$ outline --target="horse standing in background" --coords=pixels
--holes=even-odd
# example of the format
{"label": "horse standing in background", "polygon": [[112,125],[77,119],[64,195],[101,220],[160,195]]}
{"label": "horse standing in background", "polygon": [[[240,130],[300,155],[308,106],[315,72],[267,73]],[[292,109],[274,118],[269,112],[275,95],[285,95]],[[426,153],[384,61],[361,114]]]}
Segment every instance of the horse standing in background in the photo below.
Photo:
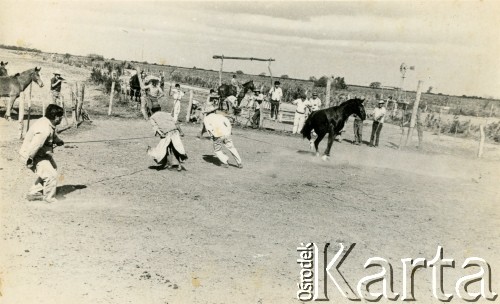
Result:
{"label": "horse standing in background", "polygon": [[26,88],[33,82],[36,82],[41,88],[44,85],[40,77],[39,72],[42,68],[35,67],[35,68],[27,70],[21,73],[17,73],[12,76],[6,76],[0,77],[0,97],[9,97],[8,101],[5,116],[6,120],[11,120],[10,115],[12,109],[15,101]]}
{"label": "horse standing in background", "polygon": [[[223,103],[226,98],[232,95],[237,97],[237,105],[238,107],[241,102],[241,101],[249,90],[253,91],[255,88],[255,86],[252,79],[242,85],[242,89],[238,93],[233,85],[229,84],[222,84],[218,89],[218,93],[220,97],[218,108],[221,111],[223,107]],[[230,107],[231,106],[226,104],[226,107],[229,112]]]}
{"label": "horse standing in background", "polygon": [[9,62],[5,62],[1,61],[0,64],[0,77],[3,76],[8,76],[8,73],[5,67],[8,63]]}
{"label": "horse standing in background", "polygon": [[317,139],[314,142],[314,146],[316,151],[316,155],[319,156],[318,145],[327,133],[329,134],[327,147],[322,158],[324,160],[329,159],[331,148],[335,137],[339,135],[349,117],[353,114],[359,116],[362,120],[366,120],[366,114],[363,103],[364,103],[364,99],[355,98],[346,101],[341,104],[340,105],[324,109],[313,112],[307,119],[301,131],[304,137],[311,141],[311,133],[313,129],[317,135]]}

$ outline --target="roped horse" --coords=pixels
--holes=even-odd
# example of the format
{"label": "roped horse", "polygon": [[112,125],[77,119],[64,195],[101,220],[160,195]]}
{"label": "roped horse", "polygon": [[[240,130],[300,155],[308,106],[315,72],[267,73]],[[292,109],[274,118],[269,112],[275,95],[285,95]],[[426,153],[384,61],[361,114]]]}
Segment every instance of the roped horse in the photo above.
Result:
{"label": "roped horse", "polygon": [[366,114],[363,103],[364,103],[364,99],[355,98],[346,101],[341,104],[340,105],[324,109],[313,112],[307,119],[301,131],[304,137],[311,141],[311,131],[314,130],[317,135],[314,145],[316,151],[316,155],[319,156],[318,145],[327,133],[329,134],[327,147],[322,158],[324,160],[328,160],[330,156],[330,151],[335,137],[339,135],[349,117],[353,114],[359,116],[362,120],[366,120]]}
{"label": "roped horse", "polygon": [[10,118],[10,114],[15,101],[20,95],[31,83],[32,82],[36,82],[41,88],[44,85],[40,77],[39,72],[42,68],[35,67],[35,68],[27,70],[21,73],[17,73],[12,76],[6,76],[0,77],[0,97],[9,97],[6,110],[5,117],[7,120],[11,120]]}
{"label": "roped horse", "polygon": [[3,76],[8,76],[8,75],[7,71],[5,67],[8,63],[9,62],[5,62],[1,61],[0,64],[0,77]]}
{"label": "roped horse", "polygon": [[[238,107],[241,102],[241,101],[249,90],[255,90],[255,86],[252,79],[242,85],[242,90],[240,90],[239,95],[235,87],[229,84],[222,84],[218,89],[218,93],[220,97],[219,106],[218,105],[219,110],[222,110],[224,100],[228,97],[232,95],[237,97],[237,105]],[[231,106],[226,104],[227,109],[229,112],[230,107]]]}

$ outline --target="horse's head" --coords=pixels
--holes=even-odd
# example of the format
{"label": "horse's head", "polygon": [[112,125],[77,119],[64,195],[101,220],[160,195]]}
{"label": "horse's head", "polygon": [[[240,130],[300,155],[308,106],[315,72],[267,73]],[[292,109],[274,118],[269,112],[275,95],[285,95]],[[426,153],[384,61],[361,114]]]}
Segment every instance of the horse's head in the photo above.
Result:
{"label": "horse's head", "polygon": [[254,86],[253,80],[251,80],[247,82],[242,85],[245,89],[245,91],[252,90],[252,92],[255,88],[255,84]]}
{"label": "horse's head", "polygon": [[44,85],[41,79],[39,72],[41,69],[42,68],[35,67],[32,71],[30,75],[32,81],[37,83],[40,87],[43,87]]}
{"label": "horse's head", "polygon": [[363,120],[367,119],[366,118],[366,113],[365,109],[364,104],[365,99],[355,98],[348,101],[348,102],[352,103],[352,114],[355,114]]}
{"label": "horse's head", "polygon": [[8,75],[7,71],[5,67],[8,63],[9,62],[5,62],[1,61],[0,64],[0,76],[8,76]]}

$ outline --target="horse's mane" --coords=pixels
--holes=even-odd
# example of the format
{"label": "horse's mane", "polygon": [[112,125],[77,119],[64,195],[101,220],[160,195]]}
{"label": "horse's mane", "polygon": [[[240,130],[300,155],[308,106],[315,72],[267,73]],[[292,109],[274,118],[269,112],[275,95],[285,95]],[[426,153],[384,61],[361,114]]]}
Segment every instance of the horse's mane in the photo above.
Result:
{"label": "horse's mane", "polygon": [[249,83],[253,83],[253,80],[250,80],[246,82],[242,85],[245,86],[249,84]]}

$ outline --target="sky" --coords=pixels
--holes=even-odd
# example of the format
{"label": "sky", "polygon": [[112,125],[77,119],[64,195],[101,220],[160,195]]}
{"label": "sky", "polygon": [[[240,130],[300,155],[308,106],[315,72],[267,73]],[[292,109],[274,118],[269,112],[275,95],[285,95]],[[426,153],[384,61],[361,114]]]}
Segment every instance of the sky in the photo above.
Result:
{"label": "sky", "polygon": [[[432,85],[434,93],[490,97],[500,98],[500,5],[500,1],[306,1],[232,1],[228,2],[214,1],[189,2],[183,1],[48,1],[44,0],[18,1],[3,0],[0,15],[0,44],[15,45],[36,48],[46,52],[68,53],[76,55],[98,54],[111,58],[219,70],[221,61],[212,59],[213,55],[266,58],[274,58],[271,69],[274,76],[287,75],[294,78],[320,77],[324,75],[344,77],[347,84],[368,86],[372,82],[379,82],[384,86],[401,86],[400,65],[415,66],[415,71],[407,71],[403,86],[404,90],[416,90],[418,81],[422,80],[425,91]],[[250,74],[269,73],[267,62],[224,60],[224,71],[233,72],[239,70]]]}

